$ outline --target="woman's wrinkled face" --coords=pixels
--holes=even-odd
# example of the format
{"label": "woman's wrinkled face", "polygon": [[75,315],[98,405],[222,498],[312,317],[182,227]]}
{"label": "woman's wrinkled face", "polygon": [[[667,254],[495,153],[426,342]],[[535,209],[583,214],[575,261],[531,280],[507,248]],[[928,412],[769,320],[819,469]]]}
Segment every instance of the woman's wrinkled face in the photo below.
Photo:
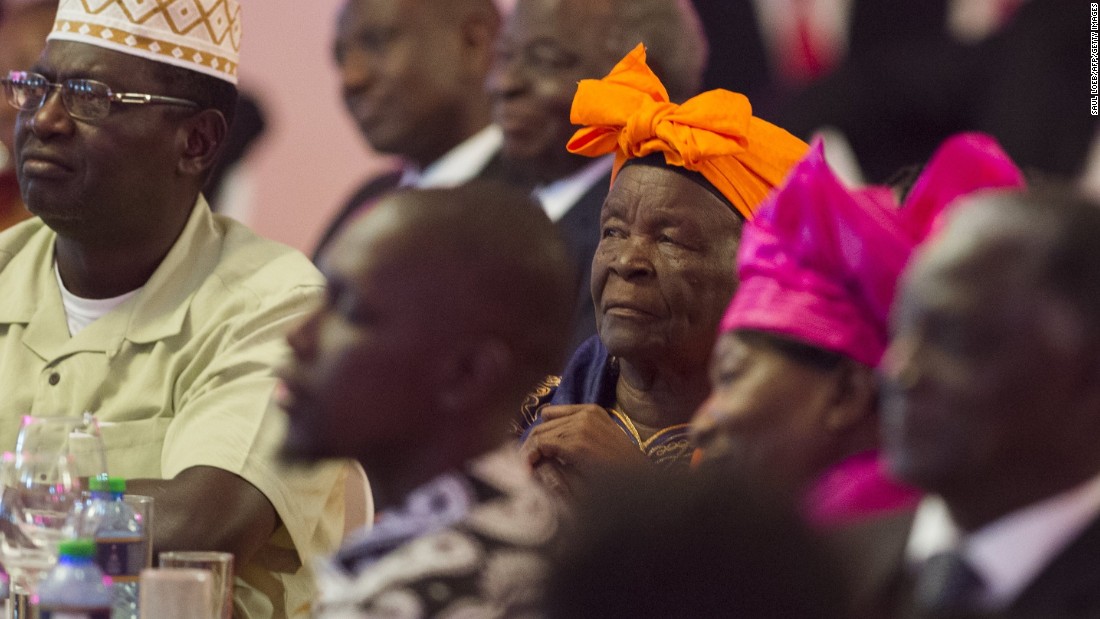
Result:
{"label": "woman's wrinkled face", "polygon": [[736,287],[734,265],[741,232],[741,220],[720,200],[697,183],[672,170],[646,165],[629,165],[620,171],[601,212],[601,237],[592,264],[592,289],[599,335],[611,353],[628,361],[666,363],[706,365],[721,316]]}

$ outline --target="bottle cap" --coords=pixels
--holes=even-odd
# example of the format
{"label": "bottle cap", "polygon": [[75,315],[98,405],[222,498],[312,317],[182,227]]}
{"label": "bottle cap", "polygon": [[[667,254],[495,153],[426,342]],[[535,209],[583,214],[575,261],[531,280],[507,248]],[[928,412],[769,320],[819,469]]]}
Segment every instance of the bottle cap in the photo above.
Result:
{"label": "bottle cap", "polygon": [[126,479],[119,477],[109,477],[109,488],[110,492],[115,493],[125,493],[126,489]]}
{"label": "bottle cap", "polygon": [[97,492],[109,491],[109,484],[107,476],[98,476],[90,478],[88,487],[90,491]]}
{"label": "bottle cap", "polygon": [[96,546],[94,540],[88,539],[73,539],[60,542],[59,549],[59,555],[63,557],[78,558],[90,558],[95,556]]}

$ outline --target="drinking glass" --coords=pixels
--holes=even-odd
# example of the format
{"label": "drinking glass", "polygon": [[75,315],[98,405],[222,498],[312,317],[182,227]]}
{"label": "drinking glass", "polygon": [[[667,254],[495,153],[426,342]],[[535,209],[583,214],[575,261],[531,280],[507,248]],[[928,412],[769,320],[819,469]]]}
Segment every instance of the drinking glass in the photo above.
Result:
{"label": "drinking glass", "polygon": [[159,554],[159,564],[161,568],[194,568],[206,570],[212,575],[213,593],[211,613],[214,619],[233,619],[234,569],[234,557],[233,553],[206,551],[167,551]]}
{"label": "drinking glass", "polygon": [[24,416],[14,454],[5,455],[0,465],[0,478],[3,482],[3,492],[0,496],[0,560],[11,577],[11,594],[14,608],[22,608],[20,597],[34,595],[39,580],[57,562],[58,546],[63,539],[75,537],[86,527],[93,527],[97,524],[81,517],[82,497],[89,478],[106,475],[105,452],[97,423],[89,413],[78,417],[46,417]]}
{"label": "drinking glass", "polygon": [[0,528],[3,534],[0,540],[0,559],[11,578],[12,608],[19,609],[25,608],[24,599],[34,594],[40,579],[57,562],[58,546],[63,539],[74,536],[74,509],[80,502],[80,493],[77,479],[66,458],[27,453],[4,461],[3,465],[6,482],[0,500]]}
{"label": "drinking glass", "polygon": [[15,450],[16,464],[24,454],[35,454],[47,456],[66,457],[69,461],[69,469],[78,477],[81,488],[86,489],[91,477],[106,476],[106,452],[97,420],[88,412],[78,416],[23,416]]}

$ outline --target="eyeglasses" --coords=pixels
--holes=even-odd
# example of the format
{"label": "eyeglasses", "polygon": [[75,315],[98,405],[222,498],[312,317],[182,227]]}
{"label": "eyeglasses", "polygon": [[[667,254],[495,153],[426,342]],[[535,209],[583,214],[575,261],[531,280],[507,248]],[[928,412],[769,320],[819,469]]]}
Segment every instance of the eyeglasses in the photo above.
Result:
{"label": "eyeglasses", "polygon": [[23,71],[10,71],[6,79],[0,80],[4,85],[7,100],[10,105],[22,111],[37,111],[54,90],[60,89],[62,102],[71,118],[86,121],[101,120],[109,114],[112,103],[125,104],[154,104],[182,106],[196,108],[202,107],[193,101],[166,96],[136,93],[117,93],[104,83],[90,79],[67,79],[60,83],[53,83],[40,74]]}

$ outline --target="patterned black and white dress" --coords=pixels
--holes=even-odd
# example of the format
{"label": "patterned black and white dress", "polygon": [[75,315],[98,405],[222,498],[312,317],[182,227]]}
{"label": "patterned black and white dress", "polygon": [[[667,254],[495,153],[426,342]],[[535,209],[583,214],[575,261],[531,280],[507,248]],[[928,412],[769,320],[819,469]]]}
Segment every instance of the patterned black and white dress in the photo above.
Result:
{"label": "patterned black and white dress", "polygon": [[527,466],[510,445],[470,461],[465,470],[443,474],[411,493],[402,508],[386,512],[375,525],[349,537],[337,554],[319,564],[317,571],[319,595],[313,614],[325,619],[376,617],[399,619],[428,617],[454,619],[537,618],[542,589],[548,569],[546,551],[559,529],[558,507],[532,479]]}

